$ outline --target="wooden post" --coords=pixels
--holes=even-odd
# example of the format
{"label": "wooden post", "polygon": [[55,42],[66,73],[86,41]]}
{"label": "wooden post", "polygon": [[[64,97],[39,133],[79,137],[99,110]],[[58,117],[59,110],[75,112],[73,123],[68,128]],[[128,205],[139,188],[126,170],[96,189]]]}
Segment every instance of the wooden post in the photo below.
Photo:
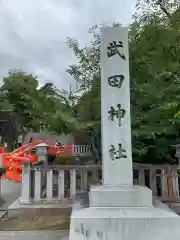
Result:
{"label": "wooden post", "polygon": [[80,175],[81,179],[81,188],[80,186],[82,192],[82,189],[84,191],[87,187],[87,171],[86,170],[82,170]]}
{"label": "wooden post", "polygon": [[[0,202],[2,200],[1,187],[1,176],[0,179]],[[0,152],[0,169],[2,166],[2,154]]]}
{"label": "wooden post", "polygon": [[74,169],[72,170],[70,170],[70,197],[71,199],[75,198],[76,194],[76,170]]}
{"label": "wooden post", "polygon": [[49,201],[52,201],[53,197],[53,170],[52,169],[48,171],[47,172],[47,199],[45,200]]}
{"label": "wooden post", "polygon": [[154,196],[157,196],[157,191],[156,176],[156,168],[151,168],[150,171],[150,187],[152,191]]}
{"label": "wooden post", "polygon": [[35,188],[34,201],[39,203],[40,201],[41,203],[41,192],[42,188],[41,183],[41,173],[40,169],[35,169]]}
{"label": "wooden post", "polygon": [[144,169],[140,168],[139,171],[139,185],[144,186],[145,186],[145,180]]}
{"label": "wooden post", "polygon": [[64,198],[64,193],[65,188],[64,184],[65,186],[64,181],[64,170],[60,170],[58,174],[58,200],[63,200]]}
{"label": "wooden post", "polygon": [[30,203],[31,195],[31,178],[30,180],[31,176],[30,172],[31,170],[30,163],[25,163],[23,164],[22,173],[22,179],[21,192],[20,203],[23,204],[28,204]]}

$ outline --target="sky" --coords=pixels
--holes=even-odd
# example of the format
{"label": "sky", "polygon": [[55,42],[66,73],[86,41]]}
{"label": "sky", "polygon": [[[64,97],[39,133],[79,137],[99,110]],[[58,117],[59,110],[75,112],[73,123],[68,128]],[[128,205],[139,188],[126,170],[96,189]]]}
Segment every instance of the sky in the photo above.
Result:
{"label": "sky", "polygon": [[114,21],[118,21],[125,25],[131,24],[132,19],[132,15],[135,9],[136,0],[56,0],[0,0],[0,79],[7,75],[9,69],[17,68],[29,73],[32,73],[37,76],[41,83],[47,82],[53,82],[57,87],[68,89],[69,85],[73,85],[73,81],[66,71],[68,66],[76,62],[72,50],[68,49],[66,42],[66,37],[74,37],[79,40],[82,45],[83,46],[89,43],[90,37],[88,34],[88,29],[95,24],[101,24],[103,21],[110,24]]}

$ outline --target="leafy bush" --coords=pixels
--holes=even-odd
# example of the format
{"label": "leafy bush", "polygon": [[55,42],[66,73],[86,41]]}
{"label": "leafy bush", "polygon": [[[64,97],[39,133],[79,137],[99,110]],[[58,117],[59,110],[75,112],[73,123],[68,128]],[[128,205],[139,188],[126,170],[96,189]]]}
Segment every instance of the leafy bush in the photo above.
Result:
{"label": "leafy bush", "polygon": [[56,165],[75,165],[76,163],[76,161],[74,157],[61,157],[57,156],[56,158],[55,156],[54,163]]}
{"label": "leafy bush", "polygon": [[54,163],[56,156],[57,155],[52,154],[48,154],[47,159],[48,157],[48,164],[50,164]]}
{"label": "leafy bush", "polygon": [[8,168],[0,168],[0,177],[5,174],[5,173],[7,169]]}

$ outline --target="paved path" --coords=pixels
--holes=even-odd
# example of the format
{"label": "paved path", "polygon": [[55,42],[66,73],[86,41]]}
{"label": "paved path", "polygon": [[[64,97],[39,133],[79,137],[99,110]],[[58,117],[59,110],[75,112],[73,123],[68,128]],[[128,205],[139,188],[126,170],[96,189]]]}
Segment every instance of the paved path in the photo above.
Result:
{"label": "paved path", "polygon": [[[39,232],[33,231],[0,231],[0,240],[51,240],[68,240],[68,231],[37,231]],[[2,198],[0,200],[0,217],[3,212],[3,210],[7,210],[8,206],[13,203],[16,199],[20,197],[21,188],[21,184],[13,182],[7,179],[1,179],[1,194]]]}
{"label": "paved path", "polygon": [[2,198],[0,202],[0,210],[7,210],[7,209],[16,199],[20,197],[21,191],[21,184],[19,183],[17,183],[7,179],[1,179],[1,198]]}
{"label": "paved path", "polygon": [[37,231],[39,232],[31,231],[33,232],[29,231],[11,232],[1,232],[0,230],[0,240],[68,240],[68,231]]}

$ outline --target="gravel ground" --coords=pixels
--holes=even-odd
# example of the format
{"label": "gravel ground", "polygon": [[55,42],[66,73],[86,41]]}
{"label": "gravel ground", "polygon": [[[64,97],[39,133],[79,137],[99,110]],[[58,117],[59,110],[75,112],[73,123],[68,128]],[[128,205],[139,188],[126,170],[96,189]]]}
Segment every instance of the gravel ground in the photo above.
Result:
{"label": "gravel ground", "polygon": [[70,220],[71,209],[65,209],[67,210],[61,209],[40,209],[36,210],[30,209],[24,213],[16,217],[10,218],[6,216],[0,219],[0,231],[27,231],[48,230],[69,230],[69,226]]}

